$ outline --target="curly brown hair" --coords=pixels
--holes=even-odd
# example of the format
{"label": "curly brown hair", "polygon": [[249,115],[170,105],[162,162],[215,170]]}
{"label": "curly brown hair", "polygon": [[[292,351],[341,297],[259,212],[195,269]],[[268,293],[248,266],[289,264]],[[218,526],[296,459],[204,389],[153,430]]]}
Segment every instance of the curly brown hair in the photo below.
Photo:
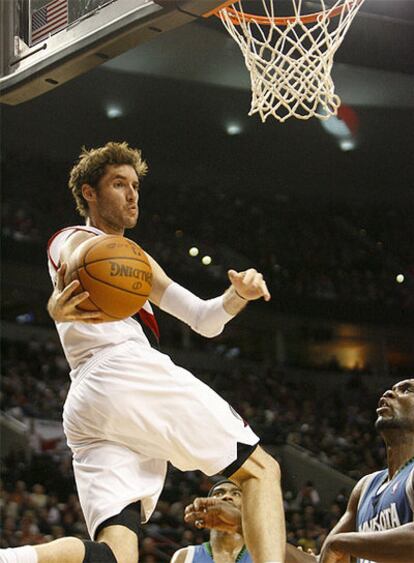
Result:
{"label": "curly brown hair", "polygon": [[87,184],[97,189],[99,181],[105,173],[107,165],[129,165],[133,167],[136,172],[139,179],[147,173],[148,167],[146,163],[142,158],[141,151],[130,147],[127,142],[118,143],[116,142],[108,142],[105,146],[88,150],[84,146],[78,160],[71,171],[68,186],[72,193],[76,203],[76,208],[82,217],[88,217],[88,205],[82,194],[82,185]]}

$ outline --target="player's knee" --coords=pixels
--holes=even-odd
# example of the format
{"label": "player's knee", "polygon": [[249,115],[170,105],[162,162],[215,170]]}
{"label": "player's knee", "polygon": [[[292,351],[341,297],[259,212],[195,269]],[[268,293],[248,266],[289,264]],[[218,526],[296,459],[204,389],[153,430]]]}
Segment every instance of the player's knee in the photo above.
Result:
{"label": "player's knee", "polygon": [[260,447],[257,447],[249,457],[245,461],[238,471],[230,478],[239,482],[242,483],[248,479],[253,478],[263,480],[267,480],[280,482],[281,476],[281,471],[279,463],[271,456]]}
{"label": "player's knee", "polygon": [[[95,533],[95,537],[99,543],[106,544],[110,548],[117,563],[137,563],[138,559],[138,548],[140,527],[141,509],[141,503],[138,501],[127,506],[119,513],[109,518],[100,524]],[[103,563],[107,563],[105,559]]]}
{"label": "player's knee", "polygon": [[82,563],[138,563],[138,555],[136,550],[132,549],[128,549],[127,545],[125,549],[120,549],[119,546],[110,546],[109,543],[85,540],[83,541],[85,548],[85,556]]}
{"label": "player's knee", "polygon": [[84,559],[82,563],[95,563],[98,561],[101,563],[120,563],[115,556],[110,546],[103,542],[97,542],[86,540],[83,541],[85,548],[85,555]]}
{"label": "player's knee", "polygon": [[252,461],[256,469],[256,477],[264,479],[276,480],[280,481],[281,477],[281,470],[278,461],[262,449],[258,449],[252,455],[256,457]]}

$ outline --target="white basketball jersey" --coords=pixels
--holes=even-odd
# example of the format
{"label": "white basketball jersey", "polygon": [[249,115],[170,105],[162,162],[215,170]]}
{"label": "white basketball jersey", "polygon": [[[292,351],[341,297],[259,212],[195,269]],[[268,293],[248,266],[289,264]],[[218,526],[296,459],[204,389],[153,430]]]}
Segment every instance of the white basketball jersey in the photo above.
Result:
{"label": "white basketball jersey", "polygon": [[[144,347],[152,348],[144,333],[140,323],[131,318],[119,321],[91,324],[83,322],[55,322],[66,358],[71,368],[71,378],[75,380],[77,368],[92,357],[102,352],[109,346],[113,346],[131,340]],[[102,230],[89,226],[81,225],[66,228],[59,231],[52,236],[48,244],[48,263],[49,271],[53,284],[55,284],[57,270],[60,263],[60,254],[62,246],[69,236],[79,229],[99,235],[105,234]],[[152,314],[151,306],[148,301],[142,307]]]}

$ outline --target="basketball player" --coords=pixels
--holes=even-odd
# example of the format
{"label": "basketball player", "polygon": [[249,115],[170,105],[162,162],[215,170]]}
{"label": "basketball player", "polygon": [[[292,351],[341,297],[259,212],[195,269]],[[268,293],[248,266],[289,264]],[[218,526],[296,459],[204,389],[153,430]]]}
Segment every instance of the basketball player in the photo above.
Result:
{"label": "basketball player", "polygon": [[[241,506],[242,490],[230,480],[223,480],[216,484],[210,489],[208,497],[195,499],[192,504],[186,507],[184,519],[189,523],[193,523],[198,529],[206,527],[208,520],[208,527],[211,528],[210,541],[201,545],[191,546],[178,550],[173,556],[171,563],[208,563],[212,562],[219,563],[249,563],[253,561],[244,543],[242,523]],[[285,563],[315,563],[315,558],[302,552],[292,545],[287,544]]]}
{"label": "basketball player", "polygon": [[[357,559],[358,563],[414,563],[414,379],[409,379],[398,383],[383,394],[378,403],[376,427],[385,441],[387,449],[387,469],[363,477],[355,487],[351,495],[346,512],[324,542],[319,559],[319,563],[349,563],[351,556]],[[230,511],[222,504],[213,504],[212,499],[198,499],[186,509],[186,522],[200,523],[205,527],[231,531],[241,526],[241,516],[234,510]],[[286,555],[286,563],[308,563],[316,560],[313,556],[296,550],[287,544]]]}
{"label": "basketball player", "polygon": [[[242,490],[230,480],[223,480],[213,486],[209,491],[208,498],[203,500],[208,502],[210,507],[209,516],[213,519],[213,508],[215,507],[220,516],[214,523],[210,535],[210,540],[202,545],[186,547],[177,551],[173,556],[171,563],[208,563],[212,562],[219,563],[252,563],[252,559],[245,545],[241,523]],[[191,522],[191,515],[195,507],[191,505],[186,508],[187,520]],[[233,529],[228,530],[225,523],[231,520],[238,522]],[[202,518],[193,520],[196,526],[202,528],[204,523]],[[218,529],[223,521],[224,530]],[[230,510],[230,515],[226,516]]]}
{"label": "basketball player", "polygon": [[[70,367],[71,385],[64,407],[63,424],[68,444],[72,450],[75,481],[91,540],[64,538],[47,544],[0,551],[0,561],[18,563],[134,563],[138,561],[138,534],[140,521],[148,521],[163,487],[168,460],[180,470],[200,470],[209,475],[220,473],[238,483],[243,493],[244,538],[255,563],[281,563],[284,559],[285,534],[279,465],[258,444],[259,439],[237,413],[211,389],[150,345],[139,322],[131,318],[104,324],[101,313],[80,311],[76,306],[89,296],[87,292],[75,295],[79,282],[64,283],[65,272],[84,241],[101,234],[122,235],[137,224],[140,181],[148,169],[139,152],[125,144],[111,142],[100,148],[83,151],[78,162],[71,171],[69,185],[80,213],[86,220],[86,224],[62,229],[51,238],[48,250],[49,268],[55,287],[48,304],[48,312],[54,320]],[[262,275],[253,269],[242,272],[228,271],[230,286],[220,297],[207,300],[200,299],[171,279],[154,259],[149,257],[153,273],[153,284],[150,301],[187,324],[195,331],[207,337],[218,335],[227,323],[251,301],[261,298],[268,302],[270,295]],[[145,317],[151,318],[150,304],[145,304]]]}
{"label": "basketball player", "polygon": [[384,440],[387,451],[387,469],[363,477],[353,490],[345,513],[326,539],[319,558],[320,563],[348,563],[351,555],[360,563],[414,563],[414,379],[408,379],[398,383],[384,393],[378,402],[376,427]]}
{"label": "basketball player", "polygon": [[[241,503],[237,501],[237,496],[241,498],[241,490],[230,480],[220,482],[213,486],[209,493],[208,497],[196,498],[191,505],[186,506],[184,518],[187,523],[191,523],[200,529],[211,528],[210,542],[201,546],[190,546],[177,551],[172,558],[171,563],[208,563],[212,561],[216,563],[229,563],[233,561],[251,562],[251,558],[243,543],[243,537],[242,516],[240,508]],[[286,550],[285,563],[315,563],[315,556],[303,552],[301,548],[297,548],[290,544],[286,544]],[[239,493],[233,501],[231,493],[234,486]],[[228,488],[228,482],[230,486],[230,492]],[[224,486],[228,489],[223,491]]]}

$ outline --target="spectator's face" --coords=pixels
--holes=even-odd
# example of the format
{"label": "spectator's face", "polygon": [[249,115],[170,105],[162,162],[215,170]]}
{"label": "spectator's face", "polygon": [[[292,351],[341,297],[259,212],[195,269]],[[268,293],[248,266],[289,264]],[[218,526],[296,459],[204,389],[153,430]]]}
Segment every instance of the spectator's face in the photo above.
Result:
{"label": "spectator's face", "polygon": [[216,486],[213,490],[210,496],[233,504],[240,509],[241,507],[242,494],[241,490],[237,485],[230,483],[223,483]]}
{"label": "spectator's face", "polygon": [[408,379],[398,383],[384,393],[378,402],[376,428],[381,432],[390,429],[398,429],[404,431],[410,431],[414,433],[414,379]]}

